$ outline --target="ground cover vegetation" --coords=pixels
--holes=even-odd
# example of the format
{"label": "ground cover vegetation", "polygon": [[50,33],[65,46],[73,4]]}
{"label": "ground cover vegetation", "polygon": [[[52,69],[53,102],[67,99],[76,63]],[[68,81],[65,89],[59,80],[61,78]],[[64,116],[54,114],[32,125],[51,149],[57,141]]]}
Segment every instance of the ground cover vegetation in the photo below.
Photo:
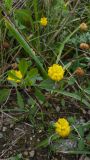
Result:
{"label": "ground cover vegetation", "polygon": [[85,1],[75,0],[19,0],[4,0],[0,2],[0,159],[13,160],[66,160],[90,160],[90,2],[87,0]]}

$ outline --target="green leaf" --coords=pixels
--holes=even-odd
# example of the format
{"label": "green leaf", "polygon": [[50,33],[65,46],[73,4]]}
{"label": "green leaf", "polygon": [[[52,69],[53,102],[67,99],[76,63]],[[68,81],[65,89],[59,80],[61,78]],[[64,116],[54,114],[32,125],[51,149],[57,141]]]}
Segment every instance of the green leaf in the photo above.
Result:
{"label": "green leaf", "polygon": [[39,87],[47,90],[49,89],[52,90],[55,85],[55,82],[50,79],[47,79],[43,81],[39,84]]}
{"label": "green leaf", "polygon": [[7,160],[22,160],[22,154],[19,154],[13,157],[11,157]]}
{"label": "green leaf", "polygon": [[76,79],[74,77],[70,77],[68,80],[68,85],[73,85],[75,83]]}
{"label": "green leaf", "polygon": [[44,94],[40,91],[41,90],[36,88],[35,90],[35,94],[38,99],[39,100],[43,102],[45,101],[45,97]]}
{"label": "green leaf", "polygon": [[[46,83],[42,85],[42,82],[39,86],[40,88],[45,89],[49,91],[54,91],[52,92],[57,93],[65,96],[70,97],[76,100],[79,100],[81,102],[86,106],[84,107],[88,107],[90,110],[90,104],[86,101],[88,100],[85,100],[82,96],[76,95],[78,94],[68,92],[66,91],[62,91],[55,89],[53,89],[53,86],[51,90],[51,84],[49,83],[46,84]],[[49,87],[49,85],[50,85],[50,86]]]}
{"label": "green leaf", "polygon": [[55,141],[61,137],[59,136],[55,134],[55,135],[50,136],[52,137],[47,138],[37,145],[36,148],[45,147],[47,147],[50,143],[51,141]]}
{"label": "green leaf", "polygon": [[72,62],[67,63],[66,66],[65,64],[63,68],[65,69],[63,70],[67,70],[72,64]]}
{"label": "green leaf", "polygon": [[30,96],[29,95],[28,104],[29,105],[34,106],[36,103],[36,101]]}
{"label": "green leaf", "polygon": [[68,116],[68,120],[71,125],[74,125],[76,121],[76,117],[74,117],[70,116],[69,118]]}
{"label": "green leaf", "polygon": [[22,59],[19,63],[18,68],[19,66],[19,69],[21,72],[23,76],[24,77],[27,71],[28,67],[29,66],[27,61],[24,59]]}
{"label": "green leaf", "polygon": [[32,78],[36,76],[37,76],[38,72],[37,68],[32,68],[29,72],[29,77]]}
{"label": "green leaf", "polygon": [[32,29],[34,33],[34,25],[33,21],[34,23],[31,11],[27,9],[16,9],[15,12],[15,16],[18,22],[20,22],[25,25],[28,24],[30,24],[32,28]]}
{"label": "green leaf", "polygon": [[21,94],[17,89],[17,103],[20,108],[24,108],[24,101],[22,95]]}
{"label": "green leaf", "polygon": [[87,92],[90,96],[90,88],[86,88],[88,89],[84,89],[86,93]]}
{"label": "green leaf", "polygon": [[80,125],[78,129],[78,131],[81,137],[84,137],[84,130],[83,126]]}
{"label": "green leaf", "polygon": [[8,72],[8,76],[9,76],[13,79],[15,80],[13,80],[15,83],[16,80],[20,80],[17,76],[15,72],[15,70],[11,70],[9,71]]}
{"label": "green leaf", "polygon": [[4,0],[4,2],[6,9],[10,11],[12,7],[13,4],[13,0]]}
{"label": "green leaf", "polygon": [[2,103],[6,100],[10,93],[10,89],[1,89],[0,92],[0,103]]}
{"label": "green leaf", "polygon": [[38,78],[38,72],[37,68],[32,68],[31,70],[27,72],[27,76],[25,78],[25,82],[26,86],[30,86],[35,84],[35,83]]}
{"label": "green leaf", "polygon": [[90,132],[86,137],[87,142],[90,146]]}
{"label": "green leaf", "polygon": [[22,23],[29,22],[30,22],[31,18],[32,18],[30,14],[30,10],[24,9],[16,9],[15,12],[16,19],[18,19],[18,21]]}
{"label": "green leaf", "polygon": [[84,148],[84,140],[83,139],[79,139],[78,142],[78,150],[82,151]]}

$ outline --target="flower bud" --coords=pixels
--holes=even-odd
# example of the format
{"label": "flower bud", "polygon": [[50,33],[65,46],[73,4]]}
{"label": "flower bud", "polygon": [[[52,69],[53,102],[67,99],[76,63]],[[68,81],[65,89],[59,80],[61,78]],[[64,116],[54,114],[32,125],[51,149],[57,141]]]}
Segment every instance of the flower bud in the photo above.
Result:
{"label": "flower bud", "polygon": [[84,49],[82,50],[86,49],[85,50],[89,49],[89,44],[85,43],[81,43],[80,45],[80,49]]}
{"label": "flower bud", "polygon": [[3,48],[7,49],[11,46],[10,45],[7,41],[5,41],[2,46],[3,46]]}
{"label": "flower bud", "polygon": [[85,31],[87,31],[88,27],[86,23],[81,23],[80,26],[80,30]]}
{"label": "flower bud", "polygon": [[85,74],[84,70],[80,67],[78,67],[75,71],[74,73],[79,76],[84,76]]}

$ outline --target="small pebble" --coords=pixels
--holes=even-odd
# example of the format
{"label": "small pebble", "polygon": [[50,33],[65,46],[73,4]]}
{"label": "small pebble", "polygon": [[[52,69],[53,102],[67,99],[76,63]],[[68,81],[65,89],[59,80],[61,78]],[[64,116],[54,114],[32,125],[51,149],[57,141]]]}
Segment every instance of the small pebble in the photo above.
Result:
{"label": "small pebble", "polygon": [[88,110],[88,114],[90,115],[90,110]]}
{"label": "small pebble", "polygon": [[89,157],[85,157],[85,159],[83,160],[90,160],[90,158]]}
{"label": "small pebble", "polygon": [[30,138],[31,142],[33,138],[31,136]]}
{"label": "small pebble", "polygon": [[1,132],[0,135],[0,139],[3,138],[3,134]]}
{"label": "small pebble", "polygon": [[40,142],[40,139],[38,137],[37,142]]}
{"label": "small pebble", "polygon": [[33,139],[35,136],[36,135],[33,135]]}
{"label": "small pebble", "polygon": [[23,154],[26,156],[28,156],[28,152],[26,151],[25,150]]}
{"label": "small pebble", "polygon": [[28,149],[30,152],[31,148],[31,147],[29,147]]}
{"label": "small pebble", "polygon": [[2,131],[5,132],[7,129],[7,127],[3,127]]}
{"label": "small pebble", "polygon": [[12,124],[11,123],[10,128],[13,128],[14,126],[14,124]]}
{"label": "small pebble", "polygon": [[57,113],[58,112],[60,111],[60,107],[58,105],[56,108]]}
{"label": "small pebble", "polygon": [[0,123],[0,132],[2,129],[2,123]]}
{"label": "small pebble", "polygon": [[39,130],[39,133],[43,132],[41,131],[43,130]]}
{"label": "small pebble", "polygon": [[34,157],[35,153],[35,151],[33,150],[28,153],[30,153],[30,157]]}

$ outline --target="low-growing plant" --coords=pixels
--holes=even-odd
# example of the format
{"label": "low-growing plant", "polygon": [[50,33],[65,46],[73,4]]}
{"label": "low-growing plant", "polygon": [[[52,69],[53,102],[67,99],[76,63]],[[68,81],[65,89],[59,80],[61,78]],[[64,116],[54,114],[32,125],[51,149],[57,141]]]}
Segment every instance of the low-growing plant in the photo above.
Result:
{"label": "low-growing plant", "polygon": [[[81,154],[90,155],[90,123],[89,119],[90,101],[90,84],[89,80],[90,60],[89,56],[90,44],[89,20],[88,11],[89,5],[87,2],[58,0],[54,1],[55,0],[37,0],[21,2],[17,3],[12,0],[5,0],[1,3],[0,1],[0,43],[1,47],[0,54],[0,95],[1,113],[6,112],[11,112],[15,111],[24,113],[16,119],[15,123],[19,123],[25,121],[30,124],[31,130],[34,129],[34,132],[39,133],[39,128],[43,132],[41,137],[40,142],[34,144],[34,149],[38,150],[38,148],[44,148],[48,147],[49,151],[56,153],[73,154]],[[15,159],[23,159],[22,154],[11,157],[10,160]],[[15,108],[10,106],[9,99],[11,102],[11,96],[15,104]],[[86,8],[82,9],[85,4]]]}

